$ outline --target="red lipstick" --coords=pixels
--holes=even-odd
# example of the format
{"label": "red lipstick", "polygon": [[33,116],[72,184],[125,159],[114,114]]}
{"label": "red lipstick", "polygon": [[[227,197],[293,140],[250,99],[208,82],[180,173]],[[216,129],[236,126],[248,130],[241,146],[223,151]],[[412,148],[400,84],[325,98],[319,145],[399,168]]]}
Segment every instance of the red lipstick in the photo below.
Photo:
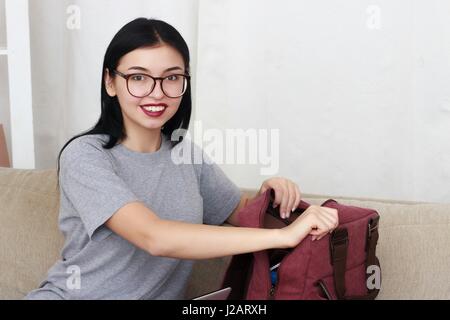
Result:
{"label": "red lipstick", "polygon": [[151,117],[158,117],[162,115],[167,107],[168,107],[167,104],[163,103],[150,103],[148,104],[140,105],[141,110],[148,116]]}

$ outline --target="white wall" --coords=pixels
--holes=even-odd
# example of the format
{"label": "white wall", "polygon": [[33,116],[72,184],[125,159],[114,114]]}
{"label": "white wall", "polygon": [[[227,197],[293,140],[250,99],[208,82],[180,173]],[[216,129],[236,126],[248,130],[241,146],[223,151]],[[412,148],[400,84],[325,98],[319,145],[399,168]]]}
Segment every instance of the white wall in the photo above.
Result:
{"label": "white wall", "polygon": [[[442,1],[305,1],[283,1],[271,2],[230,0],[225,2],[213,1],[202,1],[200,7],[197,118],[202,119],[205,128],[254,128],[267,127],[280,129],[280,175],[292,178],[307,193],[446,202],[450,201],[450,84],[450,19],[450,2]],[[226,165],[225,170],[241,186],[252,187],[265,178],[258,175],[259,166]],[[380,13],[380,28],[374,30],[373,9],[370,5],[376,5]]]}
{"label": "white wall", "polygon": [[[6,140],[9,149],[11,145],[10,126],[9,94],[8,93],[8,79],[7,74],[8,70],[7,57],[4,55],[0,55],[0,123],[2,123],[5,132]],[[0,0],[0,47],[6,47],[6,32],[5,9],[5,0]],[[9,150],[10,162],[11,160],[11,151]]]}
{"label": "white wall", "polygon": [[[232,0],[222,1],[200,0],[138,0],[134,1],[40,0],[30,2],[31,36],[36,166],[41,169],[55,167],[57,153],[67,139],[93,125],[99,116],[101,64],[106,47],[114,34],[124,23],[138,16],[154,17],[166,20],[177,28],[188,42],[193,60],[195,116],[191,121],[200,120],[204,129],[280,129],[279,175],[294,179],[305,193],[444,202],[450,202],[450,141],[449,137],[450,99],[450,18],[450,1],[389,0],[306,1]],[[222,165],[230,178],[242,187],[257,187],[267,177],[260,175],[260,165]],[[81,10],[81,28],[70,30],[66,25],[69,15],[65,12],[69,5],[77,5]],[[0,122],[7,112],[3,107],[7,99],[1,90]],[[4,74],[0,74],[0,90],[4,87]]]}

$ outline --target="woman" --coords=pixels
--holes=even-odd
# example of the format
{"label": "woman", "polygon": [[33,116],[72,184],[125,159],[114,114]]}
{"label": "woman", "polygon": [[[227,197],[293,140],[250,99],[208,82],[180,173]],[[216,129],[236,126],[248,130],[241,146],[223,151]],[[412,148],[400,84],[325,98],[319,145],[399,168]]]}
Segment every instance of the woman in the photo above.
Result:
{"label": "woman", "polygon": [[[170,25],[162,21],[139,18],[125,25],[114,37],[105,54],[101,92],[102,106],[100,119],[92,129],[71,139],[60,151],[58,172],[61,198],[59,225],[66,239],[61,258],[49,271],[47,278],[38,288],[27,295],[27,299],[181,299],[192,267],[192,259],[205,259],[273,248],[294,247],[308,235],[318,238],[333,230],[338,224],[336,210],[312,206],[302,216],[289,226],[279,230],[220,227],[226,221],[236,226],[236,214],[248,201],[217,165],[206,161],[200,163],[176,164],[172,155],[190,148],[202,152],[199,147],[185,139],[181,142],[170,140],[177,129],[188,129],[191,111],[191,99],[188,47],[179,33]],[[292,182],[281,177],[265,180],[260,189],[260,194],[270,188],[275,189],[275,203],[280,206],[281,216],[286,217],[298,206],[300,199],[299,188]]]}

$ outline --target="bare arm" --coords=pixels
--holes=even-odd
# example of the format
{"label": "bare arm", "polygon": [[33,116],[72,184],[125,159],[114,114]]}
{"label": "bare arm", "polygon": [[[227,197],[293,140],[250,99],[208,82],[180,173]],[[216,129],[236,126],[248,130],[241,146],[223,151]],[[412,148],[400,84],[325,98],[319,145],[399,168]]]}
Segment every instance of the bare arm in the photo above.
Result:
{"label": "bare arm", "polygon": [[[325,220],[309,219],[312,215],[304,214],[302,218],[297,220],[288,227],[281,229],[266,229],[213,226],[160,219],[155,213],[140,202],[134,202],[126,205],[120,209],[106,222],[106,226],[119,235],[133,244],[155,256],[160,256],[184,259],[206,259],[262,250],[272,248],[278,248],[293,247],[306,237],[313,229],[317,229],[320,234],[328,232],[337,221],[333,221],[333,215],[329,210],[335,209],[316,209],[316,211],[329,216]],[[318,207],[313,207],[310,212],[315,213],[313,209]]]}
{"label": "bare arm", "polygon": [[126,205],[117,212],[106,222],[106,226],[116,233],[130,242],[153,255],[185,259],[205,259],[261,250],[276,247],[287,247],[287,238],[282,236],[280,230],[274,229],[239,228],[188,223],[161,219],[155,213],[140,202],[134,202]]}

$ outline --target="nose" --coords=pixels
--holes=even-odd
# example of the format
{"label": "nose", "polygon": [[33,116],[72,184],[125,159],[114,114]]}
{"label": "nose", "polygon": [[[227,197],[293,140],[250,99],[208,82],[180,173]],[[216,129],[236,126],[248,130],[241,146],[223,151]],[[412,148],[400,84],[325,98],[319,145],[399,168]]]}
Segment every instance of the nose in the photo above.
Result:
{"label": "nose", "polygon": [[161,99],[164,97],[164,93],[162,90],[162,81],[163,80],[159,79],[155,81],[155,85],[152,92],[151,92],[149,96],[154,98],[157,99]]}

